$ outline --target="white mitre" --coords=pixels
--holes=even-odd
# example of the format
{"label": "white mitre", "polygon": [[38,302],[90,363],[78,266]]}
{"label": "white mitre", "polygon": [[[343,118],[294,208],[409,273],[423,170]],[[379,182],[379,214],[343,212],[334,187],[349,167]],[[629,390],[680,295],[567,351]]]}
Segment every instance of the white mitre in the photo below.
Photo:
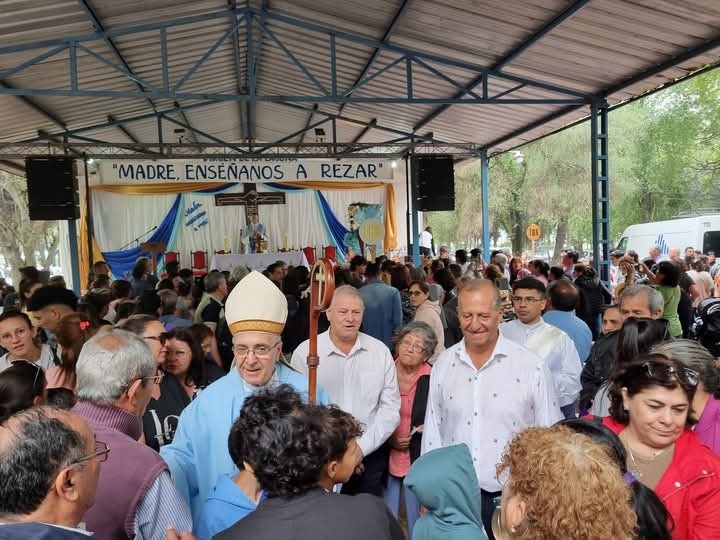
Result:
{"label": "white mitre", "polygon": [[229,295],[225,303],[225,317],[232,334],[251,331],[281,334],[286,323],[288,311],[287,299],[276,284],[259,272],[253,270],[235,286]]}

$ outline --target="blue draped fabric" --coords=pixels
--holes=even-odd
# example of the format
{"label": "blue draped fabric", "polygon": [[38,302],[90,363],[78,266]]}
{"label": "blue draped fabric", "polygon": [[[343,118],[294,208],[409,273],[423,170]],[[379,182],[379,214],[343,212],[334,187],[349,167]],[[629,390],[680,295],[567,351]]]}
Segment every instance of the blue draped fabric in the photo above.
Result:
{"label": "blue draped fabric", "polygon": [[[150,256],[150,254],[142,251],[139,246],[129,249],[102,253],[104,259],[108,264],[114,276],[124,277],[129,274],[132,270],[138,257],[143,256]],[[182,199],[182,195],[178,194],[173,204],[168,213],[151,236],[146,240],[149,242],[163,242],[166,246],[171,247],[178,224]]]}
{"label": "blue draped fabric", "polygon": [[[336,216],[326,199],[319,190],[314,190],[317,198],[318,203],[329,240],[337,249],[337,256],[342,263],[348,254],[348,248],[344,240],[349,231]],[[309,188],[291,186],[281,183],[265,183],[264,185],[273,190],[290,192],[297,191],[304,191]]]}

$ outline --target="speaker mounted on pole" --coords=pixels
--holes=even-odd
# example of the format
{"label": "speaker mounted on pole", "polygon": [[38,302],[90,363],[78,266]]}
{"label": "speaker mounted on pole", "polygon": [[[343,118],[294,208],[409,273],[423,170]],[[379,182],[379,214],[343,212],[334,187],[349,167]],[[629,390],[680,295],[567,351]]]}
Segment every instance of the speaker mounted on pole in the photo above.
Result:
{"label": "speaker mounted on pole", "polygon": [[454,162],[451,156],[415,156],[413,160],[414,175],[416,175],[418,194],[417,204],[420,211],[451,211],[455,209],[454,170]]}

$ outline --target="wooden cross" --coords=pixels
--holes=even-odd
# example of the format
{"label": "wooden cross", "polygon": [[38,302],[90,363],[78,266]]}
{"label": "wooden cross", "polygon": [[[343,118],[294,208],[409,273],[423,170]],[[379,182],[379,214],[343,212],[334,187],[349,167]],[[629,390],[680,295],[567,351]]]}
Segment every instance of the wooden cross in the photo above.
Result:
{"label": "wooden cross", "polygon": [[258,214],[258,205],[272,205],[285,204],[285,193],[271,192],[257,192],[255,183],[245,183],[243,193],[215,194],[215,206],[245,206],[245,221],[247,224],[249,215]]}

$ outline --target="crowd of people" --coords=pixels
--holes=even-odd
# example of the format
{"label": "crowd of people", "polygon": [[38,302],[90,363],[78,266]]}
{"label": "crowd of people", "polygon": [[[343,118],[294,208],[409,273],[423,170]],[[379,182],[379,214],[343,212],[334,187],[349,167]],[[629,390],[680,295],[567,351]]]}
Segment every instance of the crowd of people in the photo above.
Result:
{"label": "crowd of people", "polygon": [[671,249],[667,257],[654,248],[644,262],[633,253],[613,252],[608,287],[576,252],[566,251],[559,266],[498,250],[485,262],[479,250],[451,252],[443,245],[435,258],[430,243],[419,266],[382,257],[370,262],[360,255],[335,268],[336,287],[330,307],[319,319],[317,401],[308,403],[310,271],[276,262],[261,273],[241,267],[199,276],[170,262],[156,278],[147,259],[140,258],[128,279],[111,280],[108,264],[97,262],[80,299],[59,280],[45,284],[36,268],[26,267],[17,293],[6,291],[0,326],[0,539],[58,538],[141,539],[415,539],[706,539],[720,535],[720,301],[714,257]]}

